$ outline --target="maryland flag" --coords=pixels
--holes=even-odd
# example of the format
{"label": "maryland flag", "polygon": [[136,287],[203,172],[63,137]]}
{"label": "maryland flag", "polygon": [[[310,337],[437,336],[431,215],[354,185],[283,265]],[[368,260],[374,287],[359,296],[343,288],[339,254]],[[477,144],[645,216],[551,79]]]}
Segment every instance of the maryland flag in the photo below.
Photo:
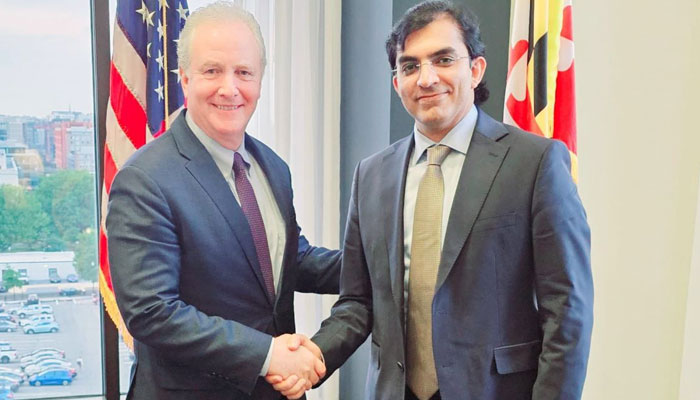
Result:
{"label": "maryland flag", "polygon": [[578,166],[577,157],[574,62],[574,50],[572,20],[572,0],[511,0],[511,24],[509,58],[504,110],[504,122],[517,126],[525,130],[550,138],[558,139],[566,144],[571,154],[572,168],[572,176],[576,182]]}
{"label": "maryland flag", "polygon": [[104,152],[104,177],[102,195],[99,248],[100,260],[99,285],[106,309],[128,346],[133,349],[133,340],[126,328],[117,307],[110,274],[105,223],[109,191],[115,175],[126,160],[139,148],[165,131],[169,123],[179,112],[184,102],[184,98],[179,81],[176,42],[188,16],[187,0],[118,0],[114,28],[110,83],[110,96],[106,119],[106,142]]}

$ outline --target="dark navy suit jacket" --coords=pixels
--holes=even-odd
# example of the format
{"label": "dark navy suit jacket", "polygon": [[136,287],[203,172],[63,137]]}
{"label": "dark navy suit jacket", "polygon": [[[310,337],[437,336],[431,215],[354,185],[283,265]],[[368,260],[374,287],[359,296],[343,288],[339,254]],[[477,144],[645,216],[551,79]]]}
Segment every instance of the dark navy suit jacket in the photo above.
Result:
{"label": "dark navy suit jacket", "polygon": [[119,171],[111,187],[106,223],[111,274],[118,305],[129,332],[134,336],[136,358],[129,395],[132,399],[271,399],[280,397],[259,375],[268,352],[271,336],[294,332],[293,292],[338,293],[340,252],[310,246],[300,232],[294,211],[290,172],[286,164],[267,146],[246,134],[245,146],[264,171],[282,215],[286,229],[286,244],[276,297],[273,302],[266,292],[249,226],[242,211],[212,158],[186,124],[183,112],[162,136],[137,151]]}

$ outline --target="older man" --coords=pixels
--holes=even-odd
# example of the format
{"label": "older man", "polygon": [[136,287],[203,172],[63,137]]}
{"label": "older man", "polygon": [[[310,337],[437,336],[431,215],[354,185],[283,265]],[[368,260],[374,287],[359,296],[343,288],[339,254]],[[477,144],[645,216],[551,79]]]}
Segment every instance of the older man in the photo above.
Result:
{"label": "older man", "polygon": [[326,369],[316,354],[303,347],[296,351],[287,350],[288,334],[294,332],[293,291],[337,293],[340,264],[340,252],[311,247],[301,234],[295,218],[289,168],[271,149],[244,132],[258,101],[265,64],[265,49],[257,22],[249,13],[227,2],[217,2],[194,12],[188,19],[178,46],[182,85],[188,106],[164,135],[140,149],[119,171],[111,188],[107,222],[111,271],[118,306],[135,341],[136,355],[128,399],[277,399],[281,396],[261,377],[269,373],[284,376],[296,392],[317,382]]}
{"label": "older man", "polygon": [[[569,154],[564,145],[495,121],[476,106],[489,97],[482,80],[486,66],[484,47],[474,17],[445,1],[428,1],[411,8],[395,26],[386,44],[390,66],[394,70],[393,85],[409,114],[416,120],[413,132],[381,152],[360,162],[355,174],[344,243],[340,299],[318,333],[312,339],[322,349],[329,372],[339,367],[372,332],[372,343],[366,393],[368,399],[530,400],[535,399],[578,399],[583,388],[590,343],[593,293],[590,265],[590,237],[585,213],[571,177]],[[285,384],[271,379],[281,391]]]}

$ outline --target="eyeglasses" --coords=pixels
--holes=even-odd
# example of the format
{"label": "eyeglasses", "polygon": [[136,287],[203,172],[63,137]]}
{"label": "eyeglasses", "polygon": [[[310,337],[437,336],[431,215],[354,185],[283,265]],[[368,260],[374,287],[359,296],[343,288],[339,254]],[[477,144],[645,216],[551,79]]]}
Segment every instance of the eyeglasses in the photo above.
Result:
{"label": "eyeglasses", "polygon": [[441,69],[446,69],[451,67],[458,61],[462,59],[468,59],[470,56],[462,56],[438,55],[431,59],[431,60],[420,63],[416,61],[408,61],[400,64],[397,69],[392,70],[392,75],[396,76],[397,74],[403,77],[407,77],[418,74],[423,65],[428,65],[432,67],[434,71],[438,71]]}

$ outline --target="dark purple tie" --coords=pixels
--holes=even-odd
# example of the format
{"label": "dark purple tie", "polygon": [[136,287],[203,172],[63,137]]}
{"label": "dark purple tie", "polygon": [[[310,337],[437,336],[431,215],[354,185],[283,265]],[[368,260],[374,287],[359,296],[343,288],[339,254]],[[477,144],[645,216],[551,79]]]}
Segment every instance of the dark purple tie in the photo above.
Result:
{"label": "dark purple tie", "polygon": [[246,173],[246,164],[242,157],[238,152],[234,152],[234,159],[233,168],[235,179],[235,185],[239,198],[241,207],[248,221],[253,239],[261,271],[268,293],[273,300],[275,297],[275,293],[271,261],[268,243],[264,224],[254,191]]}

